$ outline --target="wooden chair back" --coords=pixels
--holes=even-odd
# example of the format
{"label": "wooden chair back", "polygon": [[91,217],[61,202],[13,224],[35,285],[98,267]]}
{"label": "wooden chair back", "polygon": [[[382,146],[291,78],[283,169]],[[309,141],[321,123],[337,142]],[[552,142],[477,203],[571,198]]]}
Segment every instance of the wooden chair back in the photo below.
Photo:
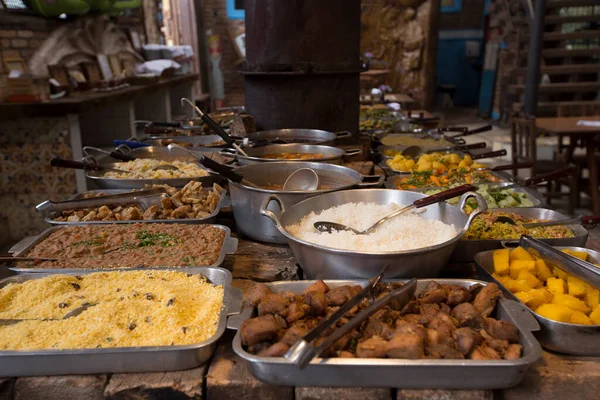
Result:
{"label": "wooden chair back", "polygon": [[[537,160],[537,151],[536,147],[537,129],[534,117],[513,117],[511,120],[511,134],[512,156],[512,163],[518,163],[531,162],[535,163]],[[530,176],[535,175],[535,167],[532,167],[530,171]],[[513,170],[513,176],[517,176],[517,170]]]}

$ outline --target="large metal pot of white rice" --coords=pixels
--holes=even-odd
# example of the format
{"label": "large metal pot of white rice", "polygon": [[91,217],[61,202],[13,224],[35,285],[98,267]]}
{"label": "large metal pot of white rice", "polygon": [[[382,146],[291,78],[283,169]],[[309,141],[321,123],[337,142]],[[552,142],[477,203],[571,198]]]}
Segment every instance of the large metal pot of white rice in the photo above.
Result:
{"label": "large metal pot of white rice", "polygon": [[[362,190],[348,190],[329,193],[303,200],[290,207],[286,207],[277,195],[272,194],[263,201],[259,212],[272,220],[281,234],[286,238],[298,262],[302,267],[307,279],[335,279],[370,278],[380,272],[385,265],[390,264],[386,270],[386,278],[405,278],[413,277],[424,278],[436,278],[449,259],[458,241],[465,233],[476,216],[488,209],[482,196],[474,192],[469,192],[462,195],[457,206],[452,206],[445,202],[429,205],[421,216],[427,220],[437,220],[454,227],[457,235],[436,245],[401,251],[352,251],[333,248],[303,240],[291,234],[286,228],[299,223],[311,213],[319,214],[325,210],[351,203],[373,203],[377,205],[387,205],[394,203],[401,205],[408,205],[417,200],[428,196],[417,192],[383,189],[366,189]],[[468,198],[475,198],[479,207],[468,215],[462,210]],[[282,211],[278,216],[267,208],[272,203],[276,203]]]}
{"label": "large metal pot of white rice", "polygon": [[[259,209],[264,200],[271,195],[277,195],[284,207],[288,207],[302,200],[327,193],[345,189],[367,187],[381,187],[385,177],[381,175],[363,175],[350,168],[332,164],[309,162],[279,162],[275,163],[265,163],[243,166],[233,170],[260,187],[255,188],[238,183],[229,181],[229,187],[234,215],[238,231],[255,240],[271,243],[286,244],[287,240],[270,220],[259,213]],[[282,186],[290,174],[301,168],[312,168],[319,177],[319,189],[314,191],[284,191],[276,186]],[[279,213],[280,209],[274,202],[267,207],[272,212]]]}

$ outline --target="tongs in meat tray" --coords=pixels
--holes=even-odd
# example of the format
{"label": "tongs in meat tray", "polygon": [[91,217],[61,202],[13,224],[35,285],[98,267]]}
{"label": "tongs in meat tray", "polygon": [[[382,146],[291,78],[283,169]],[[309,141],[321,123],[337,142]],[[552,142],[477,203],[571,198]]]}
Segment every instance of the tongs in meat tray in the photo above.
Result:
{"label": "tongs in meat tray", "polygon": [[382,280],[384,271],[382,271],[379,275],[371,279],[366,287],[359,293],[342,306],[328,318],[324,320],[301,339],[296,342],[285,355],[286,358],[296,364],[302,369],[308,365],[313,358],[317,357],[342,337],[357,327],[365,320],[374,313],[389,303],[393,299],[399,301],[402,307],[407,304],[413,297],[415,293],[418,279],[414,278],[399,288],[391,291],[387,294],[379,299],[375,300],[370,306],[359,313],[355,316],[347,323],[329,335],[317,346],[312,343],[322,335],[342,318],[353,308],[359,304],[364,298],[372,296],[375,286]]}

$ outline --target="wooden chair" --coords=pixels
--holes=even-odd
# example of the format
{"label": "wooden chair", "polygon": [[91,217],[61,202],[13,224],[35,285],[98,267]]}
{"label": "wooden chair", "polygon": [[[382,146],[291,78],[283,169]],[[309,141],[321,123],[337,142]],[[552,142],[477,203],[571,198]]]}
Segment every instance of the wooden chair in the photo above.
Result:
{"label": "wooden chair", "polygon": [[[550,160],[541,161],[537,159],[537,143],[538,133],[534,117],[520,117],[516,116],[511,119],[511,131],[512,163],[521,163],[532,162],[533,166],[529,171],[529,176],[537,175],[554,171],[567,165],[562,159]],[[546,191],[544,194],[547,204],[550,205],[552,198],[562,197],[567,195],[561,191],[563,184],[569,188],[569,196],[568,213],[573,213],[579,198],[579,179],[568,178],[553,180],[546,183]],[[513,170],[513,176],[517,177],[517,170]],[[575,175],[580,177],[580,171],[576,170]]]}

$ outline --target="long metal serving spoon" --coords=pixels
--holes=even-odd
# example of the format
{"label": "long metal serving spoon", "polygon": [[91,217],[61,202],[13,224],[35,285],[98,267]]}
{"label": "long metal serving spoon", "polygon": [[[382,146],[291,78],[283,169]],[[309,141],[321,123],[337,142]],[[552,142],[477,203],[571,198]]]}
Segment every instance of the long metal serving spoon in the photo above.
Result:
{"label": "long metal serving spoon", "polygon": [[184,103],[186,103],[193,107],[193,108],[203,121],[218,135],[229,145],[235,148],[241,155],[247,156],[247,153],[240,147],[236,144],[232,137],[225,132],[215,121],[203,112],[200,108],[196,106],[193,102],[186,98],[181,98],[182,107]]}
{"label": "long metal serving spoon", "polygon": [[331,233],[335,231],[351,231],[358,235],[362,235],[367,234],[389,220],[412,210],[430,205],[456,197],[460,196],[465,193],[470,191],[474,191],[476,189],[472,185],[466,184],[420,199],[416,200],[412,204],[390,214],[381,219],[365,230],[360,231],[342,224],[332,222],[322,221],[315,222],[314,226],[318,231]]}
{"label": "long metal serving spoon", "polygon": [[[580,216],[575,218],[541,222],[531,223],[525,223],[521,225],[523,227],[527,229],[531,228],[540,227],[554,226],[567,225],[594,225],[600,222],[600,216]],[[516,221],[510,217],[506,216],[498,216],[495,220],[496,222],[505,223],[515,226],[518,225]]]}
{"label": "long metal serving spoon", "polygon": [[37,319],[33,318],[29,319],[0,319],[0,326],[11,325],[24,321],[33,321],[37,320],[44,321],[50,321],[63,320],[71,318],[77,316],[87,309],[98,304],[96,303],[92,304],[86,304],[76,308],[66,314],[65,314],[63,318],[55,319]]}

